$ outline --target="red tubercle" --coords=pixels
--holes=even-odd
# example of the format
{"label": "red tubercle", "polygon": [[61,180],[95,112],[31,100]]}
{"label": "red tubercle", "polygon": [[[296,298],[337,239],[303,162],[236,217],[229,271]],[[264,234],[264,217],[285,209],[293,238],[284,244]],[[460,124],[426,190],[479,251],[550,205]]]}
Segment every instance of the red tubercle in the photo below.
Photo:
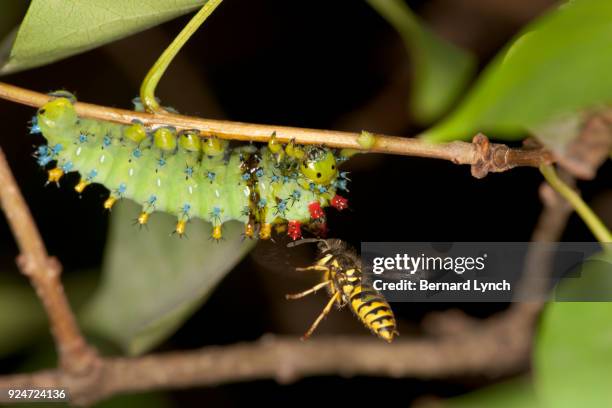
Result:
{"label": "red tubercle", "polygon": [[293,220],[288,222],[288,228],[287,235],[295,241],[296,240],[301,238],[302,236],[301,229],[301,225],[299,221]]}
{"label": "red tubercle", "polygon": [[348,199],[336,194],[331,200],[330,205],[340,211],[348,208]]}
{"label": "red tubercle", "polygon": [[321,204],[317,201],[316,201],[309,204],[308,208],[312,219],[318,219],[324,216],[324,212],[320,205]]}

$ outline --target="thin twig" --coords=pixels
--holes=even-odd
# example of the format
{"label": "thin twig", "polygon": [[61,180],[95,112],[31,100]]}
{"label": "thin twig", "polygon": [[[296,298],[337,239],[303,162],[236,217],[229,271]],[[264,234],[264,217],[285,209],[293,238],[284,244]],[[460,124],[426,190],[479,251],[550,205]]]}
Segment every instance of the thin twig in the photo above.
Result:
{"label": "thin twig", "polygon": [[57,259],[49,256],[26,203],[22,196],[10,169],[2,149],[0,149],[0,203],[18,245],[20,252],[17,262],[22,273],[29,278],[43,304],[50,321],[50,327],[57,347],[61,368],[71,375],[79,374],[89,370],[97,357],[96,353],[89,347],[81,334],[67,300],[60,280],[61,266]]}
{"label": "thin twig", "polygon": [[[360,134],[356,133],[328,130],[320,130],[279,126],[254,124],[198,118],[169,113],[152,114],[119,109],[78,102],[75,106],[78,114],[82,117],[127,124],[137,120],[150,127],[163,126],[172,126],[180,130],[194,129],[200,131],[203,137],[213,136],[225,139],[259,142],[267,142],[275,131],[278,142],[287,143],[292,140],[299,144],[312,144],[370,152],[443,159],[458,164],[467,164],[472,166],[472,174],[477,178],[483,177],[489,172],[505,171],[518,166],[538,167],[544,163],[551,163],[553,159],[549,151],[539,147],[522,149],[514,149],[502,144],[489,143],[487,138],[483,135],[476,136],[473,143],[457,141],[448,143],[433,144],[419,139],[380,135],[375,134],[375,143],[370,147],[363,147],[359,142]],[[40,107],[52,98],[50,96],[4,83],[0,83],[0,98],[35,107]]]}

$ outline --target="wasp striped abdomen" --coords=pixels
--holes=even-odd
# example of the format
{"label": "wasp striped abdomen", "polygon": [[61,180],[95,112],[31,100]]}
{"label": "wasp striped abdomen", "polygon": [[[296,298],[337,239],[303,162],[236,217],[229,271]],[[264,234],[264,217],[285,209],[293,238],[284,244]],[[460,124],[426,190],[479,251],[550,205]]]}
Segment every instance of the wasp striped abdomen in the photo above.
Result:
{"label": "wasp striped abdomen", "polygon": [[394,315],[388,303],[381,294],[377,292],[372,288],[366,287],[359,285],[353,291],[349,299],[350,307],[362,323],[372,331],[376,335],[387,342],[391,342],[397,332]]}
{"label": "wasp striped abdomen", "polygon": [[[364,325],[380,338],[390,343],[398,333],[394,315],[388,303],[383,296],[370,286],[363,283],[361,269],[361,263],[357,254],[342,241],[337,239],[321,240],[317,239],[321,255],[314,265],[304,268],[298,268],[298,270],[309,270],[323,272],[322,282],[312,288],[300,293],[292,295],[287,295],[287,299],[297,299],[315,292],[320,289],[326,288],[331,298],[324,309],[303,337],[303,339],[309,338],[318,325],[331,310],[335,303],[339,309],[347,305]],[[312,240],[303,240],[304,243]]]}

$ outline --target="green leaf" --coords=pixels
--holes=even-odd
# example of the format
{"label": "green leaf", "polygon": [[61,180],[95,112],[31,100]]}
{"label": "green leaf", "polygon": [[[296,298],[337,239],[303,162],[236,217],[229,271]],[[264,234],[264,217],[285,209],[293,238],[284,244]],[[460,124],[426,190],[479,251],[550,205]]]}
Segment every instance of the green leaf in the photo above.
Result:
{"label": "green leaf", "polygon": [[14,44],[8,55],[0,56],[0,73],[5,74],[19,71],[47,64],[100,46],[154,26],[189,12],[204,4],[205,0],[139,0],[125,0],[121,1],[113,0],[79,1],[71,0],[33,0],[19,29]]}
{"label": "green leaf", "polygon": [[[41,337],[46,339],[45,335],[49,333],[48,321],[45,313],[33,287],[24,279],[18,281],[19,271],[10,271],[15,279],[8,277],[0,277],[0,357],[13,353],[40,341]],[[98,274],[91,270],[85,270],[75,274],[66,274],[63,278],[67,296],[72,307],[76,309],[84,303],[84,299],[92,293],[95,286]]]}
{"label": "green leaf", "polygon": [[577,0],[565,4],[558,9],[530,24],[511,44],[507,49],[500,53],[486,69],[463,102],[448,118],[422,135],[426,139],[437,142],[469,138],[478,132],[483,132],[505,139],[516,139],[524,137],[527,128],[539,125],[564,115],[601,104],[612,102],[612,53],[608,52],[612,37],[612,2],[597,0]]}
{"label": "green leaf", "polygon": [[531,381],[527,378],[518,378],[484,388],[458,397],[452,398],[439,405],[440,408],[470,408],[483,407],[506,408],[535,408],[542,407],[538,400],[533,388]]}
{"label": "green leaf", "polygon": [[[46,320],[44,312],[33,288],[25,282],[19,282],[4,278],[0,282],[0,356],[8,355],[30,344],[41,334],[45,332],[46,324]],[[18,271],[12,271],[17,277]]]}
{"label": "green leaf", "polygon": [[10,33],[20,22],[25,14],[28,5],[27,1],[21,0],[3,0],[0,4],[0,39],[2,39]]}
{"label": "green leaf", "polygon": [[464,89],[475,70],[475,59],[471,54],[447,42],[428,29],[411,10],[406,4],[404,0],[367,0],[370,5],[390,23],[401,36],[410,55],[413,69],[412,76],[410,103],[410,115],[421,124],[429,124],[446,112]]}
{"label": "green leaf", "polygon": [[612,251],[608,251],[587,261],[581,269],[580,279],[565,279],[556,290],[556,297],[564,299],[584,299],[584,295],[598,296],[603,302],[560,302],[550,303],[545,310],[536,340],[535,355],[535,376],[537,393],[548,406],[557,408],[583,406],[588,407],[597,407],[612,406],[612,391],[609,374],[612,363],[612,288]]}
{"label": "green leaf", "polygon": [[156,213],[151,217],[148,230],[138,228],[132,224],[141,209],[133,201],[122,200],[112,212],[111,225],[103,268],[103,283],[81,317],[86,328],[117,343],[130,354],[139,354],[151,349],[173,333],[204,301],[218,283],[251,249],[255,242],[242,239],[243,225],[236,222],[226,223],[223,228],[224,240],[218,243],[210,240],[211,225],[198,219],[191,220],[187,228],[187,238],[182,239],[170,234],[174,229],[176,218],[167,214]]}

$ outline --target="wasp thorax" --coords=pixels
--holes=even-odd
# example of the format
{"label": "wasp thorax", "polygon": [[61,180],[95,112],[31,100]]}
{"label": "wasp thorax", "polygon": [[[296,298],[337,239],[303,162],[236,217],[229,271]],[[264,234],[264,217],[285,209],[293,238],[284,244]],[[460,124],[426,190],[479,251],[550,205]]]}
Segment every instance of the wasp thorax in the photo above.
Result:
{"label": "wasp thorax", "polygon": [[337,175],[337,164],[334,154],[328,150],[319,147],[309,146],[306,150],[306,155],[300,166],[302,174],[316,184],[328,185]]}

